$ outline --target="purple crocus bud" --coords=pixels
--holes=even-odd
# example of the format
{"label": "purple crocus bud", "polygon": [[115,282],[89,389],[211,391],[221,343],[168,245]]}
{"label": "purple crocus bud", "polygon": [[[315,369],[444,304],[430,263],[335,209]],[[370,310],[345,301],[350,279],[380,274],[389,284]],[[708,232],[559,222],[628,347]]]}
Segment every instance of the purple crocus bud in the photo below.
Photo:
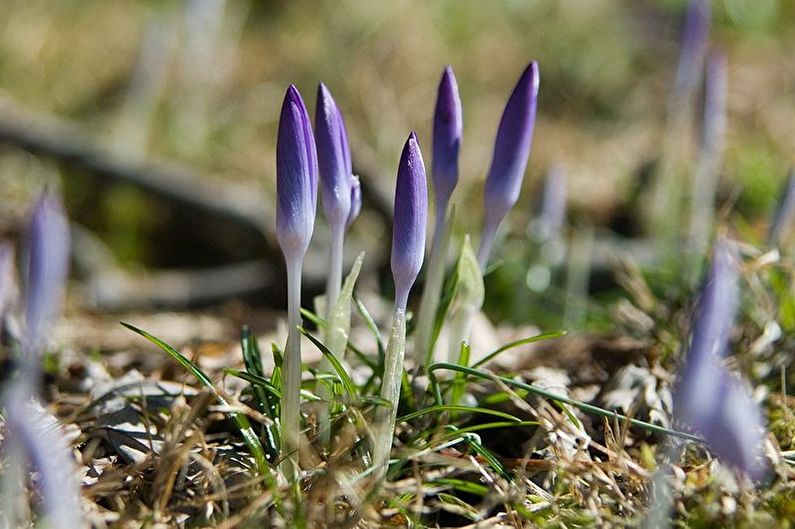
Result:
{"label": "purple crocus bud", "polygon": [[682,37],[682,45],[676,80],[677,92],[693,89],[700,82],[702,65],[706,55],[709,39],[711,20],[711,13],[710,0],[689,0]]}
{"label": "purple crocus bud", "polygon": [[321,188],[322,206],[330,225],[342,227],[347,220],[351,205],[351,185],[352,167],[350,150],[344,120],[330,92],[324,84],[320,82],[317,94],[317,104],[315,118],[315,132]]}
{"label": "purple crocus bud", "polygon": [[753,480],[762,479],[766,471],[763,449],[765,426],[760,408],[754,401],[746,385],[739,379],[726,372],[721,366],[711,376],[716,378],[716,393],[714,401],[717,406],[706,413],[692,419],[693,430],[703,437],[709,449],[722,461],[742,472]]}
{"label": "purple crocus bud", "polygon": [[61,310],[68,272],[70,241],[69,225],[60,200],[54,193],[46,191],[35,204],[27,233],[27,244],[24,262],[24,289],[26,326],[25,342],[28,347],[34,350],[41,345],[46,329]]}
{"label": "purple crocus bud", "polygon": [[312,235],[315,217],[317,199],[318,167],[316,148],[307,110],[296,86],[290,85],[286,93],[282,107],[278,133],[276,158],[277,166],[277,239],[288,262],[302,259],[308,247]]}
{"label": "purple crocus bud", "polygon": [[738,306],[739,294],[737,257],[727,241],[718,241],[715,246],[711,265],[703,285],[701,295],[692,328],[692,337],[683,372],[676,389],[674,406],[677,416],[686,423],[691,423],[694,418],[701,417],[716,406],[717,391],[714,370],[727,349],[729,336]]}
{"label": "purple crocus bud", "polygon": [[418,275],[424,259],[427,216],[427,187],[425,167],[416,135],[413,131],[405,143],[401,156],[398,169],[394,208],[393,235],[391,257],[391,267],[395,283],[396,293],[395,302],[397,309],[405,309],[409,292]]}
{"label": "purple crocus bud", "polygon": [[350,208],[346,224],[346,229],[349,228],[356,219],[361,211],[362,203],[361,184],[358,176],[353,175],[351,179],[351,189]]}
{"label": "purple crocus bud", "polygon": [[495,232],[503,219],[514,205],[518,199],[530,152],[536,115],[537,98],[539,83],[539,70],[536,62],[531,62],[522,74],[507,103],[501,119],[495,142],[493,157],[484,190],[485,224],[478,257],[482,267],[486,264]]}
{"label": "purple crocus bud", "polygon": [[548,240],[560,236],[565,221],[567,196],[565,176],[561,165],[554,165],[547,173],[544,184],[540,213],[537,220],[537,234],[540,240]]}
{"label": "purple crocus bud", "polygon": [[443,216],[451,195],[458,181],[458,163],[459,153],[462,137],[462,109],[456,80],[452,67],[446,66],[438,88],[438,93],[433,122],[433,158],[432,175],[434,187],[436,208]]}

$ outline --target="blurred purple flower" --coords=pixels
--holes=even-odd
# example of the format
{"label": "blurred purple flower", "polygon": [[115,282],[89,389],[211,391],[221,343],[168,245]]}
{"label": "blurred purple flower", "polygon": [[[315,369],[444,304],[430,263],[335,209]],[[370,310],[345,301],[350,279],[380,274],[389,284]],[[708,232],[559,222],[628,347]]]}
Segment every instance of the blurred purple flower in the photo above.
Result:
{"label": "blurred purple flower", "polygon": [[677,382],[674,393],[674,411],[677,420],[689,426],[705,439],[709,448],[721,459],[753,478],[762,477],[761,455],[763,423],[761,413],[740,381],[728,373],[720,362],[727,349],[729,338],[739,301],[738,266],[737,258],[728,241],[718,241],[715,246],[711,265],[704,283],[693,325],[692,337],[682,374]]}
{"label": "blurred purple flower", "polygon": [[715,407],[704,415],[695,419],[693,423],[694,430],[704,438],[709,448],[721,460],[741,471],[753,480],[762,479],[766,472],[763,450],[765,426],[760,408],[754,401],[747,386],[739,379],[726,372],[721,366],[717,367],[712,377],[716,378],[715,387],[716,394],[714,399]]}
{"label": "blurred purple flower", "polygon": [[774,246],[779,245],[786,234],[792,228],[792,224],[795,219],[795,170],[792,170],[786,182],[780,197],[768,231],[767,241],[769,245]]}
{"label": "blurred purple flower", "polygon": [[701,79],[701,70],[707,51],[710,33],[711,17],[710,0],[690,0],[685,18],[680,56],[676,80],[676,93],[680,93],[694,89]]}
{"label": "blurred purple flower", "polygon": [[318,87],[315,120],[315,132],[321,189],[322,207],[330,225],[343,227],[348,218],[351,207],[351,190],[352,168],[350,151],[345,123],[336,103],[327,87],[321,82]]}
{"label": "blurred purple flower", "polygon": [[286,93],[282,107],[277,142],[277,238],[288,262],[302,259],[308,247],[313,231],[317,200],[318,166],[316,148],[307,111],[299,92],[294,85],[290,85]]}
{"label": "blurred purple flower", "polygon": [[717,405],[713,400],[717,396],[717,380],[714,372],[728,345],[729,336],[737,309],[739,296],[738,275],[736,257],[726,241],[719,241],[714,248],[712,262],[704,282],[692,328],[692,336],[683,371],[677,386],[675,405],[677,416],[687,423],[693,422],[693,418],[702,417]]}
{"label": "blurred purple flower", "polygon": [[351,180],[351,189],[350,208],[346,224],[346,229],[349,228],[356,219],[361,211],[362,203],[361,184],[358,176],[352,175]]}
{"label": "blurred purple flower", "polygon": [[456,80],[452,67],[446,66],[439,86],[433,124],[433,156],[432,175],[434,187],[437,215],[444,217],[450,197],[458,181],[458,163],[459,153],[462,137],[462,109]]}
{"label": "blurred purple flower", "polygon": [[423,159],[415,133],[411,132],[404,146],[399,163],[397,178],[394,208],[393,235],[391,258],[391,266],[396,288],[396,308],[405,310],[409,292],[417,277],[424,260],[427,216],[427,189],[426,174]]}
{"label": "blurred purple flower", "polygon": [[539,84],[539,70],[536,62],[531,62],[520,77],[507,103],[501,119],[495,142],[494,151],[490,169],[485,183],[484,198],[485,222],[478,257],[481,267],[484,267],[489,256],[494,236],[499,225],[518,199],[530,152],[536,115],[537,99]]}
{"label": "blurred purple flower", "polygon": [[24,264],[25,330],[25,345],[35,352],[43,341],[46,329],[61,310],[68,272],[69,261],[70,235],[68,221],[59,198],[53,192],[45,191],[35,204],[27,233],[27,244]]}
{"label": "blurred purple flower", "polygon": [[[77,472],[76,464],[70,453],[68,442],[65,438],[56,418],[46,412],[36,399],[30,395],[30,386],[23,381],[16,381],[3,396],[6,420],[6,450],[23,451],[37,473],[41,492],[41,513],[45,521],[44,526],[78,528],[86,526],[81,513],[79,496],[80,486],[76,478]],[[26,465],[26,461],[15,461],[16,464]]]}
{"label": "blurred purple flower", "polygon": [[549,169],[545,177],[542,200],[540,211],[537,221],[537,233],[540,240],[548,240],[559,236],[565,221],[566,211],[567,193],[565,175],[560,165],[555,165]]}

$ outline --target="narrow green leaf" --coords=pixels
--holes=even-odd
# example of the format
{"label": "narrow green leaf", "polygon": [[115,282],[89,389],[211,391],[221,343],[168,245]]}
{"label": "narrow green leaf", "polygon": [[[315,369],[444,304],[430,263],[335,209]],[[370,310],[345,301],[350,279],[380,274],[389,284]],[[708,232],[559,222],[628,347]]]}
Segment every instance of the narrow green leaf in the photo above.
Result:
{"label": "narrow green leaf", "polygon": [[278,399],[281,399],[281,391],[273,385],[268,379],[257,375],[232,368],[223,369],[224,373],[237,377],[248,382],[253,386],[273,396]]}
{"label": "narrow green leaf", "polygon": [[[456,373],[452,382],[450,402],[454,405],[458,404],[463,396],[466,388],[466,375],[461,373]],[[458,365],[464,366],[468,365],[471,352],[471,346],[466,342],[462,342],[460,347],[458,361]],[[452,417],[456,417],[454,413]]]}
{"label": "narrow green leaf", "polygon": [[[214,394],[219,403],[226,408],[232,408],[231,404],[219,393],[210,379],[198,366],[171,346],[153,335],[143,330],[125,322],[120,322],[123,326],[145,338],[167,353],[179,363]],[[252,428],[247,417],[239,412],[228,412],[227,416],[235,422],[253,458],[260,474],[267,477],[271,474],[264,449],[258,437]]]}
{"label": "narrow green leaf", "polygon": [[342,384],[346,392],[351,400],[356,400],[358,396],[358,392],[354,383],[339,361],[329,350],[325,345],[312,335],[303,327],[299,327],[299,331],[311,341],[321,352],[326,358],[334,369]]}
{"label": "narrow green leaf", "polygon": [[483,485],[469,481],[455,478],[440,478],[433,481],[432,484],[439,485],[445,485],[462,492],[482,496],[486,496],[489,492],[489,488]]}
{"label": "narrow green leaf", "polygon": [[374,336],[377,345],[379,360],[378,364],[379,368],[378,377],[383,376],[384,362],[386,349],[377,325],[367,309],[359,298],[354,293],[353,300],[357,311],[364,321],[366,326]]}
{"label": "narrow green leaf", "polygon": [[517,423],[522,423],[520,419],[510,414],[496,410],[485,408],[469,406],[453,405],[434,405],[408,414],[398,418],[398,422],[407,422],[427,414],[432,414],[446,412],[471,413],[495,416]]}
{"label": "narrow green leaf", "polygon": [[567,332],[563,330],[559,330],[540,334],[535,336],[523,338],[509,343],[493,351],[472,365],[472,368],[477,368],[485,364],[493,359],[500,354],[511,349],[522,345],[558,338],[566,336]]}
{"label": "narrow green leaf", "polygon": [[446,370],[457,371],[468,375],[487,380],[497,380],[513,388],[519,388],[551,400],[570,405],[592,414],[615,419],[645,430],[702,443],[705,442],[700,437],[684,432],[674,430],[622,415],[602,408],[553,393],[533,385],[511,379],[475,369],[444,362],[440,362],[429,366],[429,372],[440,370]]}
{"label": "narrow green leaf", "polygon": [[350,272],[346,278],[330,316],[324,342],[326,343],[329,350],[336,358],[342,360],[348,343],[348,336],[350,328],[351,314],[351,301],[354,287],[362,267],[365,252],[361,252],[355,261]]}
{"label": "narrow green leaf", "polygon": [[447,432],[438,439],[439,442],[443,442],[449,439],[459,436],[464,433],[477,432],[479,431],[493,429],[509,427],[523,427],[538,426],[538,421],[500,421],[490,423],[476,424],[471,426],[451,429],[451,431]]}

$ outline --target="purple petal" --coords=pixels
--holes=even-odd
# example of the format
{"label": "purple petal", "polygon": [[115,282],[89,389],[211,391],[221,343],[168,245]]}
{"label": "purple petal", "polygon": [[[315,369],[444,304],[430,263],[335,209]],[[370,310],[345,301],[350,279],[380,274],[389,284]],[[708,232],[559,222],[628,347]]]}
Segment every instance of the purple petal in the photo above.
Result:
{"label": "purple petal", "polygon": [[565,176],[561,167],[556,165],[551,168],[547,173],[544,183],[543,195],[542,199],[541,210],[537,221],[538,229],[538,235],[541,240],[547,240],[559,236],[565,222],[567,195]]}
{"label": "purple petal", "polygon": [[320,83],[318,88],[315,121],[315,128],[323,210],[331,226],[342,226],[347,220],[351,204],[351,179],[352,173],[350,152],[344,120],[330,92],[324,84]]}
{"label": "purple petal", "polygon": [[681,49],[676,81],[677,91],[689,90],[699,83],[701,78],[701,70],[708,45],[711,21],[711,15],[710,0],[690,0],[684,24]]}
{"label": "purple petal", "polygon": [[361,210],[362,205],[361,184],[358,176],[352,176],[351,181],[351,193],[349,214],[346,223],[346,229],[348,229],[357,218]]}
{"label": "purple petal", "polygon": [[396,288],[396,307],[405,308],[410,290],[417,277],[424,259],[427,217],[427,187],[425,167],[415,133],[412,132],[405,144],[401,156],[398,170],[395,196],[391,266]]}
{"label": "purple petal", "polygon": [[536,115],[537,99],[539,83],[539,72],[537,62],[531,62],[523,73],[513,91],[503,113],[496,138],[492,160],[484,191],[484,203],[487,226],[496,227],[508,213],[518,199],[530,152]]}
{"label": "purple petal", "polygon": [[739,301],[738,268],[737,259],[728,241],[719,241],[715,246],[711,265],[704,282],[701,295],[693,323],[692,336],[683,371],[675,392],[675,411],[679,419],[686,423],[692,422],[694,417],[700,416],[716,406],[717,391],[715,375],[719,365],[719,360],[725,353]]}
{"label": "purple petal", "polygon": [[703,415],[695,418],[692,424],[694,431],[704,438],[710,450],[721,460],[755,480],[762,478],[766,472],[763,449],[765,426],[760,408],[753,400],[747,387],[738,379],[720,369],[715,375],[717,379],[716,407]]}
{"label": "purple petal", "polygon": [[462,137],[462,111],[456,79],[452,69],[449,65],[445,69],[439,85],[433,125],[433,162],[432,173],[437,211],[445,211],[451,195],[458,181],[458,163],[459,153]]}
{"label": "purple petal", "polygon": [[317,156],[308,113],[298,90],[292,84],[287,90],[282,107],[277,142],[277,238],[287,261],[302,258],[308,246],[312,235],[315,217],[317,194]]}
{"label": "purple petal", "polygon": [[47,328],[61,311],[68,272],[69,261],[70,235],[68,222],[59,198],[51,192],[45,192],[35,204],[27,234],[27,245],[24,263],[24,284],[26,327],[26,345],[35,350],[42,342]]}

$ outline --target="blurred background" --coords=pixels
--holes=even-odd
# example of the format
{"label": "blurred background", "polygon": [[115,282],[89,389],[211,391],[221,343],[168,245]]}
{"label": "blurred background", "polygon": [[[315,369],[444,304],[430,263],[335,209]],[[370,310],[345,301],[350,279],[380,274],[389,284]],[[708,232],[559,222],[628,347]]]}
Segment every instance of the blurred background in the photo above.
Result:
{"label": "blurred background", "polygon": [[[653,229],[642,219],[649,206],[649,189],[677,108],[672,104],[688,5],[681,0],[390,1],[252,1],[2,0],[0,11],[0,225],[3,237],[17,237],[31,199],[44,184],[61,187],[75,228],[75,297],[82,306],[104,312],[148,308],[187,308],[238,299],[279,309],[284,303],[280,256],[271,233],[275,202],[275,140],[280,106],[287,84],[296,83],[313,114],[317,83],[327,83],[347,120],[355,169],[365,190],[365,210],[352,229],[347,250],[368,249],[369,286],[389,291],[384,265],[390,234],[389,214],[399,151],[409,131],[416,130],[430,168],[432,112],[442,68],[449,63],[456,71],[465,115],[460,184],[456,192],[458,232],[480,234],[481,192],[500,115],[514,83],[530,59],[540,63],[541,86],[534,146],[520,202],[503,227],[507,240],[495,252],[502,263],[488,278],[486,310],[493,318],[517,323],[578,324],[590,320],[588,302],[577,307],[563,300],[611,291],[609,258],[624,247],[642,263]],[[790,0],[714,0],[708,50],[724,52],[728,61],[727,127],[719,170],[718,206],[732,205],[743,231],[760,236],[795,154],[795,3]],[[534,240],[534,220],[541,209],[545,177],[552,169],[565,182],[566,222],[551,249]],[[704,84],[698,79],[685,127],[693,138],[682,171],[694,171],[699,146]],[[325,228],[320,213],[307,271],[309,292],[321,291],[325,266]]]}

